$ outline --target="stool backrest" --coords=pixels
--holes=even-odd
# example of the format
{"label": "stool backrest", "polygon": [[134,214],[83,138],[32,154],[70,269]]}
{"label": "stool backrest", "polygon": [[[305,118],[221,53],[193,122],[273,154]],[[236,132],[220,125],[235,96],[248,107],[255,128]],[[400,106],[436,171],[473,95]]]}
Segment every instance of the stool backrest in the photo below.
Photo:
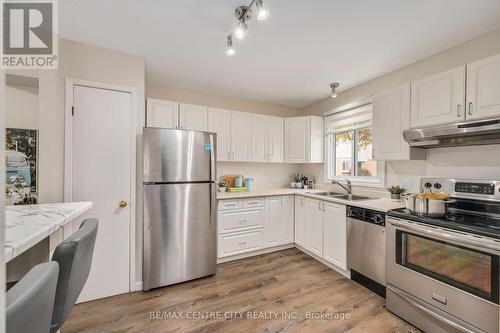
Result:
{"label": "stool backrest", "polygon": [[50,332],[54,301],[59,270],[57,262],[49,262],[35,266],[18,282],[6,293],[6,333],[46,333]]}
{"label": "stool backrest", "polygon": [[60,269],[57,287],[53,314],[52,319],[51,332],[56,332],[63,324],[77,300],[86,282],[89,275],[98,227],[98,219],[87,219],[81,225],[78,231],[69,237],[56,247],[52,260],[58,262]]}

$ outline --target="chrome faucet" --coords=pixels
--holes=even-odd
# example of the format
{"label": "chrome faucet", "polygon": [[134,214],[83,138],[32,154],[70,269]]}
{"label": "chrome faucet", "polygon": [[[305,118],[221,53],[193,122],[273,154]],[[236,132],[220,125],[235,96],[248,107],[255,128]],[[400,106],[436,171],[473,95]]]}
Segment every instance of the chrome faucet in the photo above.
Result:
{"label": "chrome faucet", "polygon": [[332,184],[336,184],[343,188],[347,193],[348,195],[352,195],[352,185],[350,180],[346,179],[345,178],[346,184],[347,185],[344,185],[339,182],[335,180],[332,180]]}

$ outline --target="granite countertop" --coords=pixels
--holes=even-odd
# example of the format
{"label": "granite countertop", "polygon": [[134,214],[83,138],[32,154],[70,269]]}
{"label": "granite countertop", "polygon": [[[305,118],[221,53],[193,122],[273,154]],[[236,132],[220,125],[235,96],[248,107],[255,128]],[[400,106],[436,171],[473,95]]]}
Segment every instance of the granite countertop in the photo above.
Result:
{"label": "granite countertop", "polygon": [[73,202],[69,203],[62,203],[31,205],[5,206],[5,251],[4,249],[5,262],[9,261],[21,254],[39,242],[48,237],[57,230],[85,212],[89,210],[92,206],[92,202]]}
{"label": "granite countertop", "polygon": [[217,199],[221,200],[271,196],[282,195],[298,195],[315,199],[359,207],[386,212],[392,209],[401,208],[405,206],[404,201],[396,201],[389,198],[378,198],[363,200],[350,201],[338,198],[321,196],[316,194],[316,193],[328,191],[328,189],[321,188],[312,190],[285,188],[275,188],[273,189],[260,189],[247,192],[238,192],[234,193],[224,192],[218,192]]}

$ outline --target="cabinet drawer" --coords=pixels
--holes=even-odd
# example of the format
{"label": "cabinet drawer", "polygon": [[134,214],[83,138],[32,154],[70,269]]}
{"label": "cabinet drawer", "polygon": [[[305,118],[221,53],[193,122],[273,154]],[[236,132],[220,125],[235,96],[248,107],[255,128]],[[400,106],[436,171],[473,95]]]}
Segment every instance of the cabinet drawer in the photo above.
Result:
{"label": "cabinet drawer", "polygon": [[253,229],[257,227],[261,227],[263,224],[264,212],[264,208],[260,209],[254,209],[250,210],[240,211],[232,212],[234,211],[220,212],[218,215],[218,234],[223,233],[232,232],[249,229]]}
{"label": "cabinet drawer", "polygon": [[218,204],[218,209],[221,210],[236,209],[240,209],[243,207],[243,203],[242,200],[220,200]]}
{"label": "cabinet drawer", "polygon": [[220,235],[218,237],[218,257],[220,258],[257,250],[262,248],[263,240],[263,235],[262,230],[256,230],[243,233],[236,234]]}
{"label": "cabinet drawer", "polygon": [[252,198],[250,199],[245,199],[243,202],[243,207],[246,208],[260,207],[264,207],[264,199],[262,198]]}

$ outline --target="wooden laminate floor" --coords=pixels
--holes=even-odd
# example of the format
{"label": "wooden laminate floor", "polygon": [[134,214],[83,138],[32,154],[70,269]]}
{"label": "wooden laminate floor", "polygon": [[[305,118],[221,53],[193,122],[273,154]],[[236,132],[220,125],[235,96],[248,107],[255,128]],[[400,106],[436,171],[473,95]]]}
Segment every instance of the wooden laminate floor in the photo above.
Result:
{"label": "wooden laminate floor", "polygon": [[206,278],[145,292],[130,293],[76,305],[62,329],[62,333],[84,332],[88,333],[133,332],[161,333],[170,332],[363,332],[377,333],[418,332],[412,326],[387,311],[382,298],[334,271],[297,249],[290,249],[218,265],[217,274]]}

